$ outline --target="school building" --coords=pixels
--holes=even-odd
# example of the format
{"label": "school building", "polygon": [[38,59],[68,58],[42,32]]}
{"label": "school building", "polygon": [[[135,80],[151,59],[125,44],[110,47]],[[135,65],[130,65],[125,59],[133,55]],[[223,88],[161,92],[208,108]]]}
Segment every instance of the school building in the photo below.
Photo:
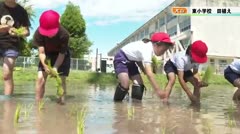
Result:
{"label": "school building", "polygon": [[119,49],[128,43],[146,38],[150,38],[152,33],[161,31],[166,32],[171,36],[171,39],[176,43],[173,49],[167,51],[164,55],[158,58],[165,63],[173,53],[185,50],[190,43],[196,40],[201,40],[205,42],[208,46],[208,55],[209,59],[207,64],[201,66],[203,70],[203,68],[210,64],[210,65],[214,66],[216,73],[221,74],[226,66],[231,63],[234,58],[240,58],[240,41],[239,37],[240,33],[240,17],[234,16],[176,16],[171,13],[171,8],[174,7],[221,7],[224,9],[227,7],[240,7],[240,0],[236,0],[232,1],[228,0],[206,0],[202,1],[198,0],[176,0],[162,10],[143,25],[127,37],[124,39],[108,52],[108,56],[114,56]]}

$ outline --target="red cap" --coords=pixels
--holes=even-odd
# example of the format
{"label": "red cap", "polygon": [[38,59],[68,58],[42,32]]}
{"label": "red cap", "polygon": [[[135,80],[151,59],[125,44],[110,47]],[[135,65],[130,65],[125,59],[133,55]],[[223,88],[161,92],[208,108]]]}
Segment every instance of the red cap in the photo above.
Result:
{"label": "red cap", "polygon": [[48,36],[53,36],[58,32],[60,24],[59,19],[60,19],[60,15],[55,11],[51,10],[46,10],[48,11],[43,12],[40,17],[40,18],[39,22],[40,20],[39,32],[41,35]]}
{"label": "red cap", "polygon": [[207,58],[208,60],[207,56],[208,48],[206,44],[202,41],[200,40],[196,40],[198,41],[193,42],[191,46],[191,51],[190,51],[192,59],[196,62],[199,63],[203,63],[207,62]]}
{"label": "red cap", "polygon": [[154,33],[151,38],[151,41],[154,42],[163,42],[167,43],[174,44],[171,40],[169,35],[167,33],[161,32],[156,32],[158,33]]}

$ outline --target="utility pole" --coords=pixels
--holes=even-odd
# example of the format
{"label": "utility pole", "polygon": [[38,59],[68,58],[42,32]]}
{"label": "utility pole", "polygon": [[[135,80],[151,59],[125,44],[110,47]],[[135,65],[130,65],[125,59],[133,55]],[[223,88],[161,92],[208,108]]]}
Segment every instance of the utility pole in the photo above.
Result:
{"label": "utility pole", "polygon": [[97,73],[98,69],[97,71],[98,68],[97,67],[98,61],[98,47],[96,50],[96,57],[95,61],[96,59],[95,64],[95,69]]}

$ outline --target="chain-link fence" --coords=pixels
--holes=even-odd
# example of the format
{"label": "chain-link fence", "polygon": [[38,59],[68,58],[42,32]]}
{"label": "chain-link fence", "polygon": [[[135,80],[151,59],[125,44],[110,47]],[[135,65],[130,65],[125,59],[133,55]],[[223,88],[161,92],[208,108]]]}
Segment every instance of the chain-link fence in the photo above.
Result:
{"label": "chain-link fence", "polygon": [[[22,68],[24,69],[33,67],[37,67],[39,62],[39,58],[37,57],[25,57],[22,56],[18,57],[16,61],[16,65],[14,66]],[[71,58],[71,69],[74,70],[91,70],[92,67],[92,63],[90,61],[83,59]],[[1,60],[0,62],[2,66],[3,61]]]}

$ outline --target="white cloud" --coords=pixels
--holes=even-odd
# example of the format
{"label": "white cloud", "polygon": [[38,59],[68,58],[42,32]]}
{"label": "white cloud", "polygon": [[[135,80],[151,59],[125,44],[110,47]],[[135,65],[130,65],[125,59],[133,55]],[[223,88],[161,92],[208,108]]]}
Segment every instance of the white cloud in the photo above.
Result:
{"label": "white cloud", "polygon": [[[105,25],[107,24],[120,22],[125,21],[137,21],[141,20],[141,21],[150,19],[152,17],[158,13],[162,8],[169,4],[175,0],[70,0],[71,1],[75,4],[79,5],[82,13],[84,17],[91,17],[96,19],[98,20],[94,23],[96,24]],[[36,8],[55,8],[66,5],[66,4],[69,0],[30,0],[31,4]]]}

